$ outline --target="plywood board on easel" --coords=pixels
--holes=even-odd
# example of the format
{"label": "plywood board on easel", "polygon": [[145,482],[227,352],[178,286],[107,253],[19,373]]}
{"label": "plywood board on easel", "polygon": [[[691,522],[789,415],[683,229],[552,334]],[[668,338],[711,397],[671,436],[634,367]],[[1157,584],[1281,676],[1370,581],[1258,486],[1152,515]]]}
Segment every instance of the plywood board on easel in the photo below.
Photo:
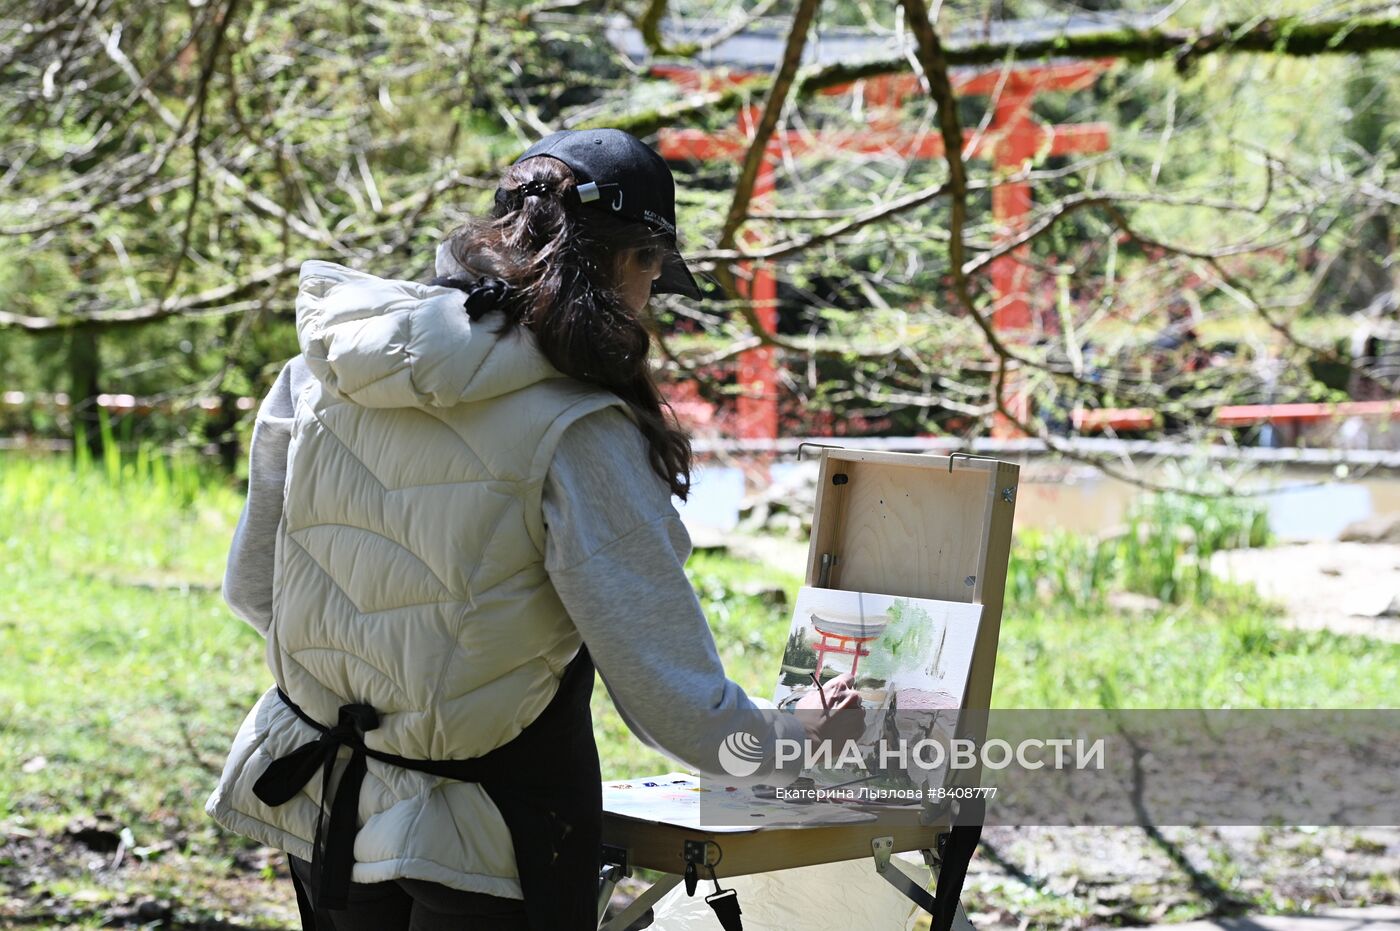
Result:
{"label": "plywood board on easel", "polygon": [[1019,469],[1014,464],[972,457],[945,457],[826,448],[822,456],[807,573],[807,585],[984,605],[966,697],[966,708],[989,707]]}

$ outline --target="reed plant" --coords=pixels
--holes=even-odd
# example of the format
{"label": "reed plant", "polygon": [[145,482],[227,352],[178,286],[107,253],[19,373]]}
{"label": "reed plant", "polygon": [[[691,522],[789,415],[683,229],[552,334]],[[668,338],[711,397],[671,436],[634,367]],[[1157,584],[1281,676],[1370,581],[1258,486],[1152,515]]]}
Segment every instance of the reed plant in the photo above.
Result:
{"label": "reed plant", "polygon": [[1009,565],[1007,599],[1021,605],[1054,602],[1082,609],[1101,609],[1112,592],[1125,591],[1149,596],[1167,604],[1209,601],[1222,584],[1210,572],[1211,556],[1220,550],[1268,545],[1270,537],[1264,508],[1251,499],[1164,493],[1146,497],[1130,507],[1124,526],[1094,537],[1065,531],[1026,530],[1018,534]]}

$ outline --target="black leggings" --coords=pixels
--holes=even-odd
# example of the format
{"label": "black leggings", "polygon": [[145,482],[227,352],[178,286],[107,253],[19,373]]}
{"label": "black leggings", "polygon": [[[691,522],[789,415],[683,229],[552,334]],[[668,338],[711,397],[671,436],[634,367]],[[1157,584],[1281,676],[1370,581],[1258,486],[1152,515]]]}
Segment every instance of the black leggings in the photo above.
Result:
{"label": "black leggings", "polygon": [[[318,913],[317,931],[529,931],[523,901],[454,889],[440,884],[407,879],[372,884],[351,883],[347,909]],[[308,892],[312,891],[310,863],[295,857],[289,857],[291,868]]]}

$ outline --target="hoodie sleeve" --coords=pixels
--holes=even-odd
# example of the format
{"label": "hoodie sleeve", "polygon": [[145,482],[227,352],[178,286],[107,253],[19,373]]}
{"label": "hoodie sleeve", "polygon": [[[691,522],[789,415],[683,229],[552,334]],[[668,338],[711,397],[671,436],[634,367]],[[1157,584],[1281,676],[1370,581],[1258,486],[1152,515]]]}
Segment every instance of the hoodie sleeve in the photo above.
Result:
{"label": "hoodie sleeve", "polygon": [[[644,743],[702,772],[721,775],[728,781],[786,783],[799,775],[794,763],[779,768],[774,763],[777,738],[805,739],[805,730],[795,718],[763,709],[726,675],[703,611],[683,567],[691,549],[688,534],[671,503],[669,489],[649,467],[644,438],[622,412],[610,407],[571,424],[556,452],[542,497],[546,527],[546,567],[564,605],[580,631],[608,691],[625,723]],[[747,780],[735,780],[718,766],[719,747],[728,735],[744,731],[760,739],[766,753],[760,770]]]}
{"label": "hoodie sleeve", "polygon": [[235,615],[248,623],[265,636],[271,624],[276,537],[282,514],[288,450],[293,418],[293,381],[298,372],[309,375],[299,357],[284,366],[271,390],[260,406],[256,417],[251,441],[247,498],[232,540],[222,587],[223,597]]}

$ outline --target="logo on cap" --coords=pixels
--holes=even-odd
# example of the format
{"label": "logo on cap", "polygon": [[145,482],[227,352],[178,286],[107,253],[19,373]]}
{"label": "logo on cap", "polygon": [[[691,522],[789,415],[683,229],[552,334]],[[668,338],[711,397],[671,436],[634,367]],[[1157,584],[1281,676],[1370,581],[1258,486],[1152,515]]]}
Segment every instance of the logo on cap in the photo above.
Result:
{"label": "logo on cap", "polygon": [[676,236],[676,229],[674,225],[663,217],[652,210],[648,209],[643,211],[643,218],[647,223],[660,227],[672,236]]}
{"label": "logo on cap", "polygon": [[611,206],[612,211],[619,211],[622,209],[624,193],[619,188],[616,198]]}

